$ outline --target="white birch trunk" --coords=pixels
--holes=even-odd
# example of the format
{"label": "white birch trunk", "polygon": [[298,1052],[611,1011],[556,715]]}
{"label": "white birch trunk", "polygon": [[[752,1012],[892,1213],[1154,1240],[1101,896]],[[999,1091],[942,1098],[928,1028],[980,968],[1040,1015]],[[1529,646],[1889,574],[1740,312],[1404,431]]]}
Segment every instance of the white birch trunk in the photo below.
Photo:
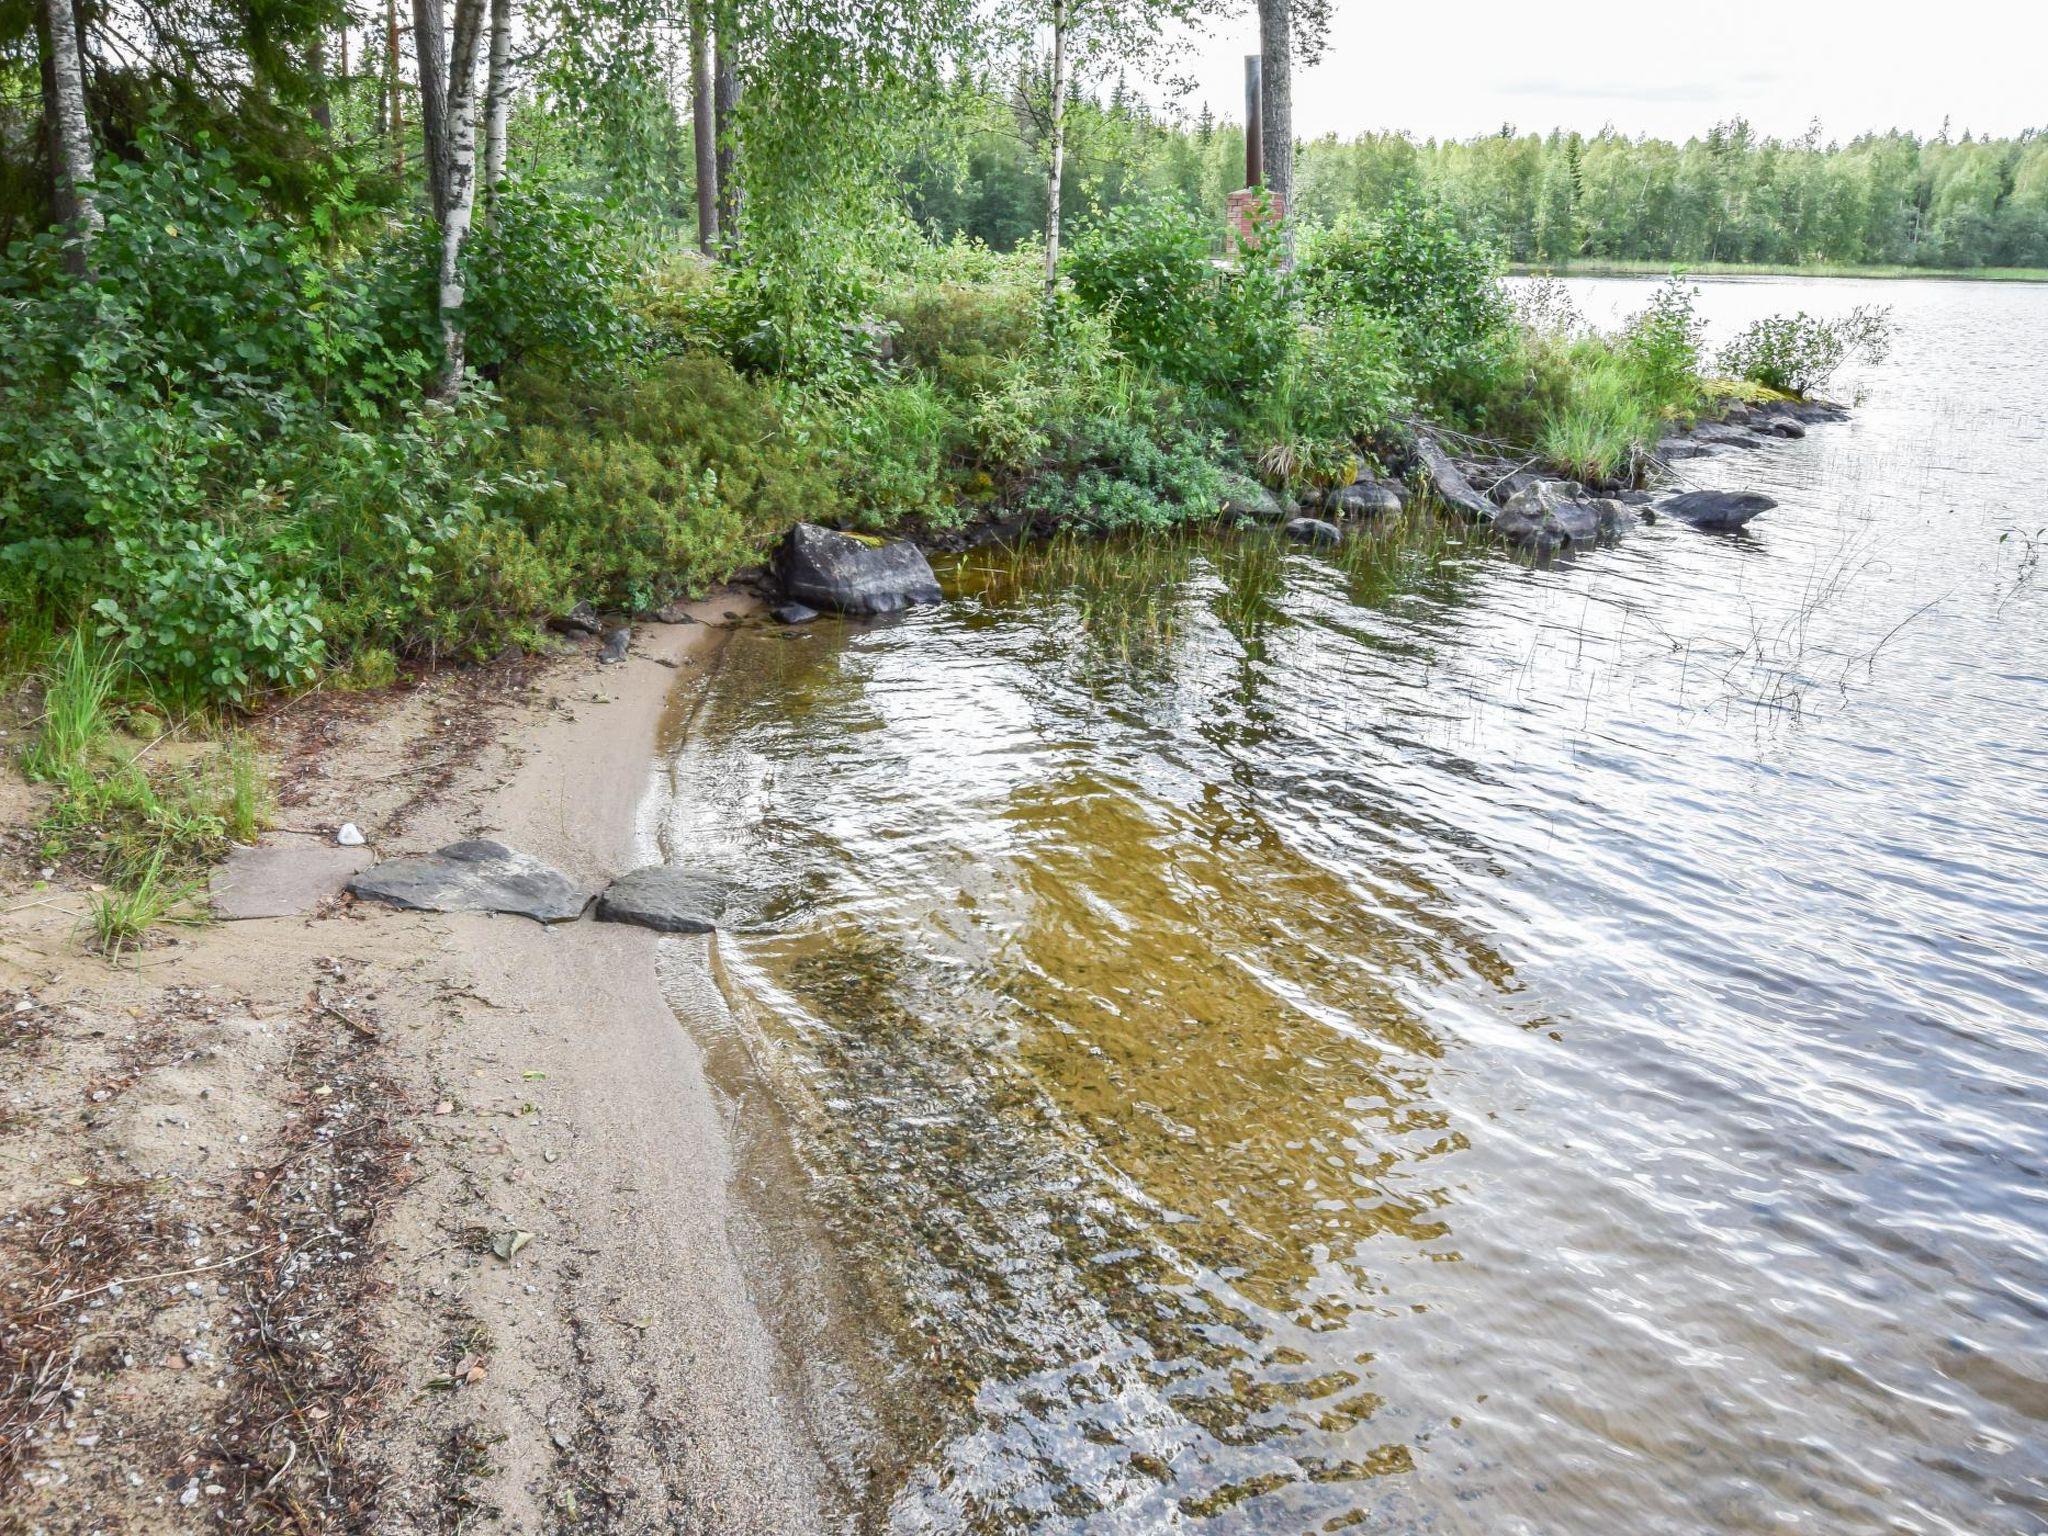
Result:
{"label": "white birch trunk", "polygon": [[1066,0],[1051,0],[1052,50],[1048,127],[1049,145],[1044,281],[1048,320],[1057,297],[1057,281],[1061,236],[1061,210],[1065,138],[1067,11]]}
{"label": "white birch trunk", "polygon": [[444,346],[444,368],[439,394],[451,402],[461,394],[464,367],[463,286],[460,261],[473,219],[477,140],[477,55],[485,0],[457,0],[450,56],[445,118],[447,133],[446,211],[443,215],[438,302]]}
{"label": "white birch trunk", "polygon": [[705,0],[694,0],[689,9],[694,163],[699,249],[709,256],[719,243],[718,194],[714,108],[714,90],[710,52],[709,21]]}
{"label": "white birch trunk", "polygon": [[77,239],[81,266],[103,222],[92,187],[95,173],[93,148],[86,110],[81,46],[71,0],[44,0],[45,19],[49,35],[54,88],[51,97],[56,119],[50,125],[50,140],[54,154],[60,215],[70,224]]}
{"label": "white birch trunk", "polygon": [[486,109],[484,189],[487,209],[495,210],[498,192],[506,169],[508,121],[513,92],[510,64],[512,20],[512,0],[491,0],[491,28]]}

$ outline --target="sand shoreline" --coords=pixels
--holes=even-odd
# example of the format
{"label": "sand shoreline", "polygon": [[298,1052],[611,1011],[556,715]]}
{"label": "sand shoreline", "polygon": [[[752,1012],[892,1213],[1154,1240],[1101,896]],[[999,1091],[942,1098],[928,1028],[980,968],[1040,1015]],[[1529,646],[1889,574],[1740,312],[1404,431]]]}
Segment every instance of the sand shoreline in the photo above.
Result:
{"label": "sand shoreline", "polygon": [[[23,907],[23,871],[11,870],[0,922],[0,996],[38,1024],[34,1046],[8,1041],[0,1266],[11,1321],[49,1288],[34,1336],[69,1374],[26,1413],[6,1524],[44,1530],[203,1530],[288,1508],[311,1529],[447,1530],[451,1516],[496,1511],[500,1530],[810,1531],[840,1528],[857,1499],[844,1422],[824,1423],[761,1305],[792,1305],[793,1291],[736,1192],[733,1140],[697,1045],[672,1011],[656,969],[658,943],[690,969],[693,943],[587,920],[548,930],[519,919],[400,913],[340,902],[313,916],[210,925],[116,968],[83,951],[64,900]],[[656,732],[673,692],[716,661],[726,616],[752,606],[730,595],[695,605],[702,624],[642,627],[626,664],[598,669],[589,649],[544,664],[494,692],[450,673],[412,690],[287,725],[287,827],[306,834],[354,819],[383,856],[493,835],[592,882],[631,866],[643,849]],[[197,1281],[62,1301],[92,1276],[31,1274],[41,1235],[94,1208],[119,1236],[116,1196],[152,1202],[105,1264],[151,1275],[172,1255],[206,1261]],[[304,1302],[323,1283],[330,1310],[303,1338],[257,1328],[259,1290]],[[349,1148],[386,1148],[384,1189],[348,1184]],[[238,1228],[258,1243],[276,1224],[275,1250],[239,1259]],[[532,1234],[508,1263],[490,1245],[515,1230]],[[275,1415],[271,1378],[292,1387]]]}

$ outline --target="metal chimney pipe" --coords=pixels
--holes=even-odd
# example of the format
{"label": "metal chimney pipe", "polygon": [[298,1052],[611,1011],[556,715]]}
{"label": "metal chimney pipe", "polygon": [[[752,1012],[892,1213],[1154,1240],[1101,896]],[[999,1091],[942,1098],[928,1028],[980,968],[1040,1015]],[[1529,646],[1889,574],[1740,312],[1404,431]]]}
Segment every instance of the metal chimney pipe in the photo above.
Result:
{"label": "metal chimney pipe", "polygon": [[1246,124],[1245,129],[1246,187],[1262,187],[1265,181],[1262,124],[1262,60],[1260,54],[1245,55]]}

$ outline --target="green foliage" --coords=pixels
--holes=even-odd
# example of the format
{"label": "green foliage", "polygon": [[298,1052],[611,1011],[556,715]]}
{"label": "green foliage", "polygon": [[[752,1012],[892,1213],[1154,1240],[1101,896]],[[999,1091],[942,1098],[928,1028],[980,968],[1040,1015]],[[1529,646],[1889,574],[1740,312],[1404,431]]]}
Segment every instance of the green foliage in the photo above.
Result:
{"label": "green foliage", "polygon": [[803,518],[832,522],[841,514],[837,482],[808,421],[786,409],[775,387],[741,375],[721,359],[700,355],[661,360],[643,369],[590,376],[527,370],[507,381],[507,408],[516,436],[515,460],[538,486],[516,500],[517,528],[556,587],[549,600],[582,600],[638,608],[723,579],[751,558],[766,537]]}
{"label": "green foliage", "polygon": [[959,514],[950,497],[947,469],[963,433],[961,408],[924,379],[913,378],[860,392],[829,404],[820,431],[832,445],[829,457],[848,513],[859,526],[880,529],[914,518],[938,525],[957,521]]}
{"label": "green foliage", "polygon": [[1182,430],[1159,430],[1129,422],[1101,419],[1086,423],[1066,446],[1062,465],[1036,482],[1025,497],[1025,507],[1050,524],[1104,533],[1136,529],[1159,529],[1214,516],[1222,501],[1222,474],[1218,467],[1223,445],[1213,438]]}
{"label": "green foliage", "polygon": [[606,208],[541,181],[507,180],[488,213],[464,247],[466,349],[471,365],[491,376],[527,354],[548,353],[602,362],[624,357],[635,339],[630,313],[620,302],[629,274],[622,227]]}
{"label": "green foliage", "polygon": [[1626,343],[1617,348],[1598,338],[1585,338],[1567,345],[1564,351],[1560,397],[1542,413],[1534,444],[1549,466],[1574,479],[1597,485],[1633,477],[1635,455],[1657,437],[1661,424],[1657,395],[1631,356]]}
{"label": "green foliage", "polygon": [[1657,289],[1646,308],[1631,320],[1622,338],[1622,349],[1643,389],[1656,404],[1676,411],[1690,409],[1698,402],[1705,327],[1695,311],[1698,290],[1673,277]]}
{"label": "green foliage", "polygon": [[105,739],[110,728],[108,705],[119,679],[121,662],[117,646],[96,642],[84,629],[74,629],[57,643],[40,671],[43,699],[35,740],[23,752],[22,769],[30,778],[55,780],[82,766]]}
{"label": "green foliage", "polygon": [[1348,216],[1331,229],[1307,234],[1302,241],[1300,275],[1314,305],[1326,310],[1359,309],[1384,317],[1399,337],[1404,360],[1423,396],[1454,410],[1472,407],[1492,385],[1492,374],[1509,350],[1511,311],[1498,281],[1499,260],[1492,248],[1463,236],[1440,209],[1403,199],[1371,221]]}
{"label": "green foliage", "polygon": [[306,684],[316,676],[326,654],[314,594],[301,583],[264,576],[258,556],[218,530],[197,524],[168,527],[153,538],[119,538],[112,547],[121,586],[92,603],[104,634],[120,638],[129,663],[160,696],[188,706],[212,697],[244,703],[254,690]]}
{"label": "green foliage", "polygon": [[1275,241],[1269,249],[1246,252],[1234,266],[1220,269],[1211,259],[1208,236],[1197,219],[1171,204],[1153,202],[1115,210],[1074,247],[1070,267],[1074,290],[1083,304],[1107,316],[1118,346],[1132,361],[1173,381],[1222,399],[1269,388],[1285,364],[1292,333],[1292,298]]}
{"label": "green foliage", "polygon": [[1802,312],[1760,320],[1743,331],[1722,350],[1719,366],[1730,374],[1774,390],[1803,396],[1827,381],[1844,363],[1857,359],[1875,364],[1888,354],[1893,327],[1888,306],[1858,306],[1842,317],[1822,320]]}

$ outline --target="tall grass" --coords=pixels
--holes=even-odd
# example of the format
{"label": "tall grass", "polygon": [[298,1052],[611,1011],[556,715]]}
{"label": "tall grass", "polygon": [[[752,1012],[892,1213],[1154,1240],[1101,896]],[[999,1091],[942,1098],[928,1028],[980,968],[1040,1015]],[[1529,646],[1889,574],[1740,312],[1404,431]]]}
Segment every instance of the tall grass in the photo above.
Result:
{"label": "tall grass", "polygon": [[43,704],[36,737],[24,754],[22,768],[32,778],[64,781],[84,769],[91,755],[111,730],[107,709],[119,678],[121,662],[118,647],[93,642],[82,629],[75,629],[54,647],[42,669]]}
{"label": "tall grass", "polygon": [[1663,423],[1658,410],[1637,371],[1626,358],[1597,345],[1573,348],[1573,365],[1562,398],[1541,420],[1535,446],[1552,467],[1576,479],[1595,484],[1629,476],[1638,452],[1656,441]]}

